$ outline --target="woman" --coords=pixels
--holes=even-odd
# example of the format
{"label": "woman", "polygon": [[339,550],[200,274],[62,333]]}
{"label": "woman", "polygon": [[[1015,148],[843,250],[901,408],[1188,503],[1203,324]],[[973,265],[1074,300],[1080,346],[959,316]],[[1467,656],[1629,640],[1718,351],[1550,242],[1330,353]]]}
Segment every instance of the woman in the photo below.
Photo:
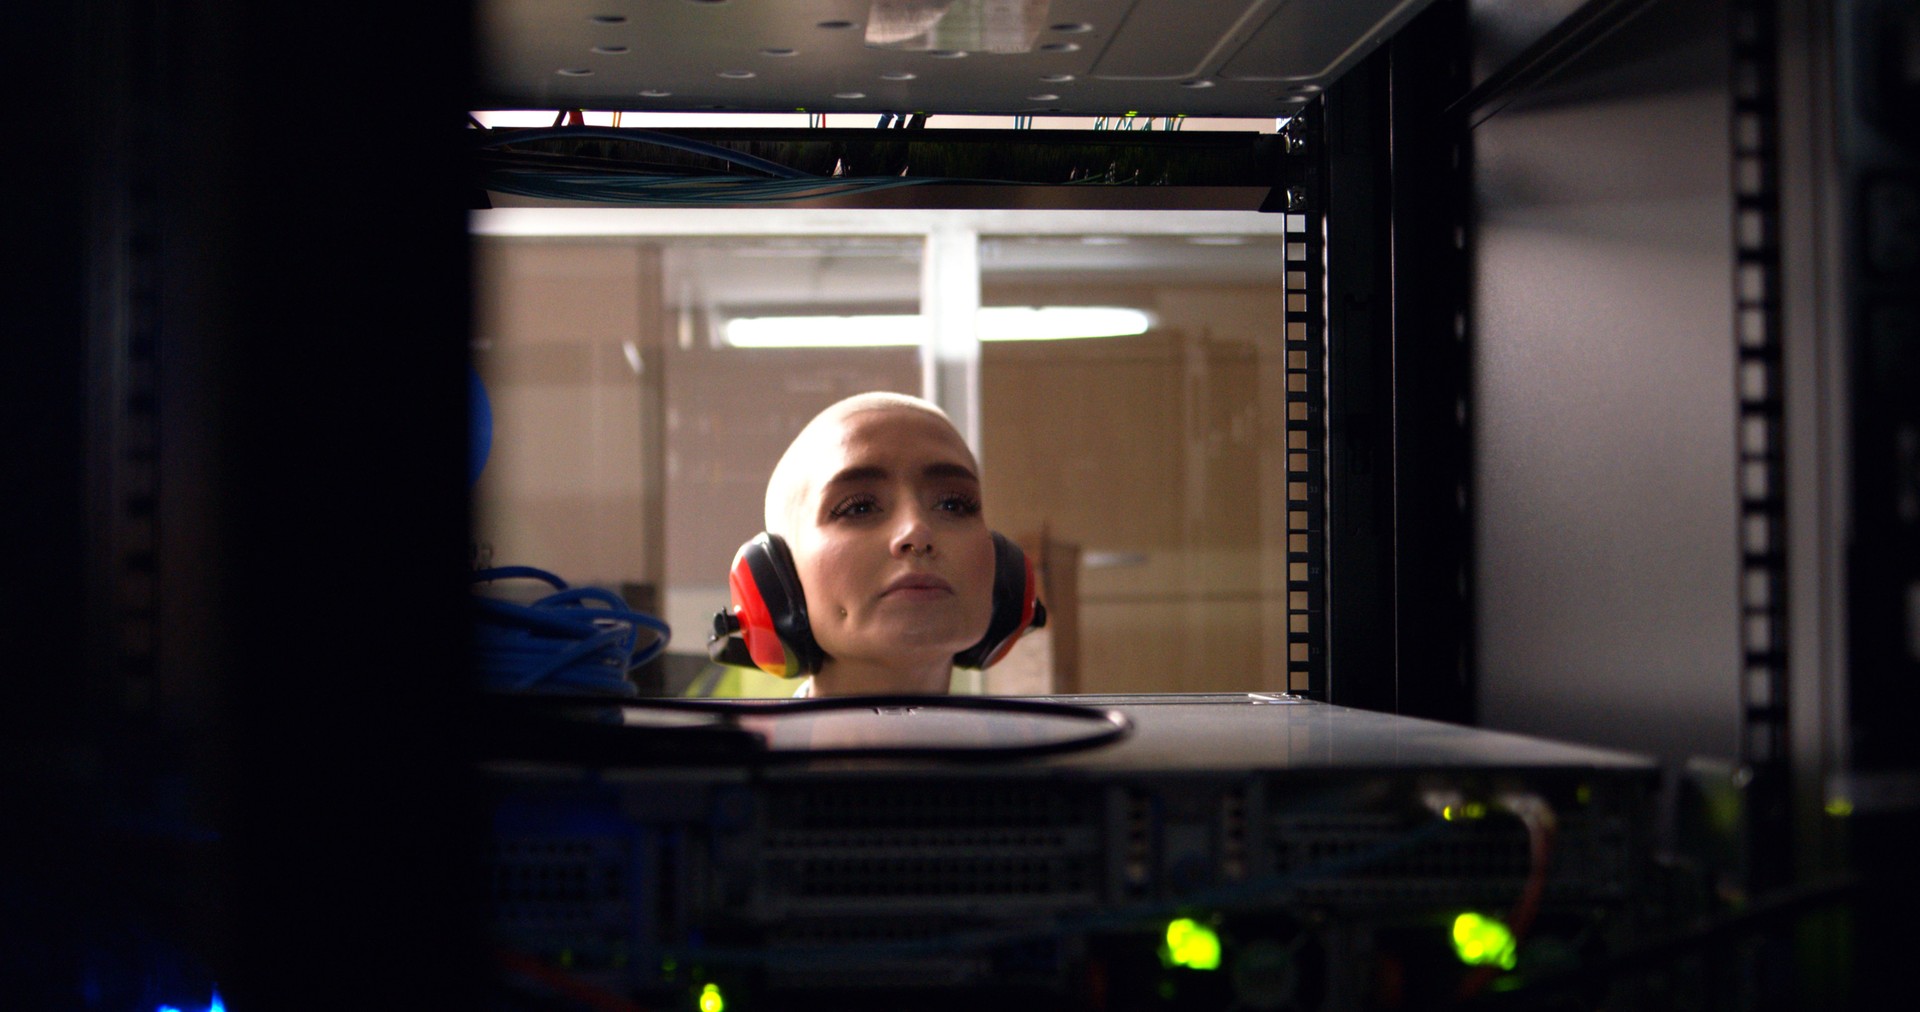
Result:
{"label": "woman", "polygon": [[765,501],[766,530],[786,542],[804,594],[807,619],[822,656],[817,673],[799,695],[947,692],[955,655],[982,640],[992,613],[996,545],[983,516],[982,490],[975,458],[945,414],[929,402],[897,393],[866,393],[842,400],[817,415],[794,440],[771,473]]}
{"label": "woman", "polygon": [[1036,597],[1036,572],[1016,545],[985,526],[977,462],[944,413],[927,401],[895,394],[869,392],[836,403],[811,420],[781,457],[768,483],[764,531],[739,549],[730,572],[731,607],[717,615],[708,652],[724,665],[751,666],[782,676],[812,675],[796,696],[946,692],[954,665],[985,668],[1003,658],[1027,629],[1045,625],[1046,610]]}

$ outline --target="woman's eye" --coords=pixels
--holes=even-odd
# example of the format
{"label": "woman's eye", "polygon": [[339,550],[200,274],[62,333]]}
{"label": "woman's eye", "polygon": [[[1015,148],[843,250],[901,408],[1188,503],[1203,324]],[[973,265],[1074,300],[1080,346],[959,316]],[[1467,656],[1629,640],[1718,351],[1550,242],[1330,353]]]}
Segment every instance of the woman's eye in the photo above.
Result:
{"label": "woman's eye", "polygon": [[859,495],[847,498],[834,506],[829,515],[833,518],[859,517],[869,515],[877,511],[877,502],[872,496]]}
{"label": "woman's eye", "polygon": [[969,516],[979,513],[981,506],[979,500],[970,496],[956,493],[941,497],[936,503],[936,508],[945,511],[964,516]]}

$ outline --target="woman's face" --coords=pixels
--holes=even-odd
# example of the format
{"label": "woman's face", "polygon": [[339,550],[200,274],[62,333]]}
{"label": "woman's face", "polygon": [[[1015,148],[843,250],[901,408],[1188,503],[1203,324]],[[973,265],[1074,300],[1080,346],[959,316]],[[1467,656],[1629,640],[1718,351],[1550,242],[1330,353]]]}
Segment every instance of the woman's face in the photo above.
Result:
{"label": "woman's face", "polygon": [[982,512],[981,488],[971,453],[949,424],[936,416],[910,409],[887,408],[855,412],[840,423],[837,438],[820,439],[807,492],[798,505],[789,538],[815,637],[834,664],[880,669],[921,667],[942,661],[980,640],[991,616],[994,549]]}

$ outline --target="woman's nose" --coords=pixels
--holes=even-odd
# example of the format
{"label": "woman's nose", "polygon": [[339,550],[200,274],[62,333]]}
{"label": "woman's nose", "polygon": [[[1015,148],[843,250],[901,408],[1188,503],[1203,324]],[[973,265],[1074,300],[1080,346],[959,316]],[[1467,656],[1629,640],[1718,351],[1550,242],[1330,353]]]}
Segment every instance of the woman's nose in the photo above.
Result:
{"label": "woman's nose", "polygon": [[925,510],[917,506],[907,508],[899,513],[900,522],[894,533],[892,548],[893,553],[900,556],[929,555],[934,549],[931,538],[932,532]]}

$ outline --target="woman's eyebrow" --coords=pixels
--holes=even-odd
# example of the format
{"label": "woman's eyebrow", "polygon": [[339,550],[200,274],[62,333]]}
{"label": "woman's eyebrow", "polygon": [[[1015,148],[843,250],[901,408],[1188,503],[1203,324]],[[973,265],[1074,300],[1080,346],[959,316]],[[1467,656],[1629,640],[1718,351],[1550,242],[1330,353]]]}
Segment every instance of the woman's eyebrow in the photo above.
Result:
{"label": "woman's eyebrow", "polygon": [[[826,484],[830,486],[868,481],[884,480],[889,477],[889,471],[885,467],[874,465],[860,465],[844,469],[831,477]],[[948,462],[934,462],[921,469],[921,475],[926,478],[943,479],[962,479],[978,483],[977,476],[972,469],[960,463]]]}
{"label": "woman's eyebrow", "polygon": [[827,481],[826,485],[832,485],[885,479],[889,473],[883,467],[871,465],[849,467],[836,473]]}
{"label": "woman's eyebrow", "polygon": [[937,462],[926,466],[922,470],[923,477],[932,478],[964,479],[978,483],[978,477],[971,469],[961,464],[946,462]]}

